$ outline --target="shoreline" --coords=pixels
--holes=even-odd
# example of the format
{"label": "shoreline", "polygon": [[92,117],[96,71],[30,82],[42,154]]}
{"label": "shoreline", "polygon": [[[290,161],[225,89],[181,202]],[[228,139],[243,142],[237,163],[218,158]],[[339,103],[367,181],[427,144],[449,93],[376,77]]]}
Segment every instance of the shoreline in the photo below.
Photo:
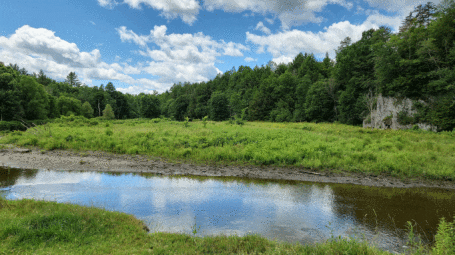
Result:
{"label": "shoreline", "polygon": [[287,180],[307,182],[349,184],[378,187],[405,188],[432,188],[455,189],[455,181],[412,179],[404,179],[383,175],[376,176],[371,174],[347,172],[334,173],[329,170],[314,172],[310,169],[298,167],[255,166],[251,165],[245,166],[223,166],[201,165],[186,163],[170,163],[144,155],[115,154],[106,152],[96,151],[77,152],[66,150],[57,150],[41,152],[40,148],[22,149],[9,144],[8,148],[0,149],[0,166],[23,169],[70,170],[83,171],[148,173],[165,175],[177,175],[182,176],[187,175],[213,177],[231,177],[273,180]]}

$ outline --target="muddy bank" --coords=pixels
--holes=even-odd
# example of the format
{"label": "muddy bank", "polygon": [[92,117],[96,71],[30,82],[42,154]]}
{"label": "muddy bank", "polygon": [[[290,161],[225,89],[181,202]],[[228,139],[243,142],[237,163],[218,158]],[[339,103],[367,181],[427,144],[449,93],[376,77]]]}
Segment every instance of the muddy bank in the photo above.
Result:
{"label": "muddy bank", "polygon": [[39,148],[22,150],[9,145],[8,148],[0,149],[0,165],[8,167],[27,169],[77,170],[86,171],[123,172],[140,172],[167,175],[192,175],[213,177],[226,176],[243,177],[263,179],[291,180],[311,182],[352,184],[370,186],[407,188],[410,187],[433,187],[451,189],[455,189],[455,182],[451,181],[437,181],[413,179],[404,180],[389,176],[382,175],[378,176],[360,173],[334,173],[329,170],[319,171],[314,171],[310,169],[293,167],[287,168],[268,166],[261,167],[255,166],[211,166],[182,163],[172,163],[146,156],[138,155],[134,156],[128,155],[120,155],[104,152],[94,151],[78,152],[59,150],[41,152]]}

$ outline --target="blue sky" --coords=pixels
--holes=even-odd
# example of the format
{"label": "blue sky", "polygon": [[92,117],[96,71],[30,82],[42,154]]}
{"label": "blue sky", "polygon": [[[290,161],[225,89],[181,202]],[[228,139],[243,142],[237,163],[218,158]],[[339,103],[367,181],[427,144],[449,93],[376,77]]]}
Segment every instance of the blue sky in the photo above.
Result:
{"label": "blue sky", "polygon": [[[265,65],[271,60],[277,63],[288,63],[300,52],[314,53],[317,58],[322,59],[327,51],[332,60],[341,40],[349,36],[354,42],[360,39],[363,31],[384,25],[396,32],[404,18],[419,4],[426,4],[426,0],[281,0],[64,0],[1,0],[0,7],[0,60],[6,64],[15,63],[33,73],[42,69],[46,75],[61,82],[73,70],[82,82],[90,86],[105,84],[111,80],[118,91],[131,94],[161,92],[170,88],[174,83],[207,81],[225,72],[242,65],[252,67]],[[432,2],[438,4],[439,0]]]}

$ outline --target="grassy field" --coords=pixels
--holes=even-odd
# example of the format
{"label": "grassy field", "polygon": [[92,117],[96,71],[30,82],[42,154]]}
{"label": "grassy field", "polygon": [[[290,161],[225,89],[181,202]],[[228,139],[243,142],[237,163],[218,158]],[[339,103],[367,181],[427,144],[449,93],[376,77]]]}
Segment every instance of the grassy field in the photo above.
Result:
{"label": "grassy field", "polygon": [[45,125],[23,132],[17,131],[3,134],[0,143],[5,144],[13,143],[22,146],[38,146],[44,150],[63,149],[71,149],[79,151],[97,150],[123,154],[142,154],[154,156],[173,161],[184,161],[203,164],[275,165],[280,166],[293,166],[311,168],[315,171],[327,169],[334,171],[360,172],[389,175],[404,178],[422,177],[426,179],[455,180],[455,132],[436,133],[423,131],[374,130],[340,124],[246,122],[243,126],[225,122],[212,122],[208,121],[178,122],[159,119],[146,120],[142,119],[105,121],[101,120],[89,120],[79,117],[63,117]]}
{"label": "grassy field", "polygon": [[[61,204],[54,202],[27,200],[8,201],[0,197],[0,254],[148,254],[322,254],[391,254],[370,246],[365,242],[359,242],[333,237],[325,242],[313,245],[306,245],[283,243],[268,240],[257,235],[248,235],[243,237],[233,236],[210,236],[202,238],[189,235],[173,233],[147,233],[142,222],[132,216],[123,213],[106,211],[101,209],[68,204]],[[452,222],[441,221],[439,231],[436,240],[436,245],[432,248],[427,248],[411,243],[407,243],[410,247],[407,254],[453,254],[455,237]]]}

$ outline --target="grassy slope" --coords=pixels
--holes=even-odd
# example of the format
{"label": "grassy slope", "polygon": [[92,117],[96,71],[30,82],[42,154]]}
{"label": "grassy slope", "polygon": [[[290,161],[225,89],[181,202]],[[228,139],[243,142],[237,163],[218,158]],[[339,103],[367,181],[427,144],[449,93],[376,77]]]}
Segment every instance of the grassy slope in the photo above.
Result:
{"label": "grassy slope", "polygon": [[364,243],[335,239],[313,246],[292,245],[287,243],[279,243],[254,235],[242,237],[232,236],[228,237],[222,236],[200,238],[182,234],[160,233],[148,234],[144,229],[143,223],[132,216],[122,213],[105,211],[101,209],[84,207],[76,205],[30,200],[9,201],[0,198],[0,254],[142,254],[390,254],[368,246]]}
{"label": "grassy slope", "polygon": [[247,122],[244,126],[233,125],[226,122],[208,122],[205,128],[201,121],[190,122],[188,128],[180,122],[153,120],[120,120],[90,125],[90,121],[74,119],[74,121],[64,120],[49,124],[46,130],[42,127],[38,128],[39,132],[31,129],[25,133],[15,132],[6,135],[0,139],[0,143],[15,143],[21,146],[33,145],[48,150],[56,149],[99,150],[125,154],[146,154],[172,160],[183,160],[202,163],[244,164],[306,167],[316,169],[328,169],[379,174],[383,173],[399,177],[421,177],[429,179],[455,180],[455,134],[451,132],[442,133],[384,130],[373,130],[339,124],[281,123]]}

